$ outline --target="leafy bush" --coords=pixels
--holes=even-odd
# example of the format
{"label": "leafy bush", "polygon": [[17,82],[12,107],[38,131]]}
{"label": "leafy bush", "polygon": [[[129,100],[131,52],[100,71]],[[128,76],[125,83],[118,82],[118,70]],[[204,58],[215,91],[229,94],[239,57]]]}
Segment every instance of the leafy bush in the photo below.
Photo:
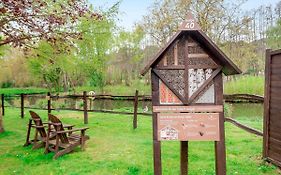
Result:
{"label": "leafy bush", "polygon": [[10,81],[6,81],[8,82],[4,82],[1,84],[1,88],[9,88],[13,87],[13,83]]}

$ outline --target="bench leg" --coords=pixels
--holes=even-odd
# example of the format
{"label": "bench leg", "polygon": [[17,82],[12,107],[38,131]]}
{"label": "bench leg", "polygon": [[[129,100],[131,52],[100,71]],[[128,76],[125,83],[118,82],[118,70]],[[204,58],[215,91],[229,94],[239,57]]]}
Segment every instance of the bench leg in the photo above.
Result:
{"label": "bench leg", "polygon": [[30,118],[29,120],[27,132],[26,141],[24,145],[25,146],[27,146],[31,144],[30,139],[29,141],[30,137],[30,133],[31,129],[32,121]]}

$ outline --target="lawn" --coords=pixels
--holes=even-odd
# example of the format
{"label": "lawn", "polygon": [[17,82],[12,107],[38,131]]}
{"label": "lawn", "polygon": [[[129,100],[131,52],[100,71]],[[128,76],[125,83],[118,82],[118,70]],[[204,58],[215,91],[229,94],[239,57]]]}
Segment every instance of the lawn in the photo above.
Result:
{"label": "lawn", "polygon": [[[7,108],[4,118],[6,132],[0,135],[0,174],[26,174],[30,175],[51,174],[86,174],[107,175],[111,174],[122,175],[146,175],[153,174],[152,141],[151,117],[139,117],[139,127],[135,130],[132,129],[132,116],[95,113],[90,113],[88,127],[90,128],[87,133],[91,138],[86,145],[86,151],[81,151],[79,147],[72,153],[63,156],[56,160],[52,160],[53,153],[43,154],[43,149],[32,151],[31,146],[25,147],[21,146],[25,143],[26,127],[29,117],[27,113],[25,118],[21,119],[19,115],[21,111],[11,108]],[[263,162],[261,157],[262,147],[262,138],[248,133],[226,122],[227,171],[227,174],[232,175],[236,174],[245,175],[257,175],[262,174],[269,175],[281,173],[276,167]],[[191,142],[189,148],[189,175],[214,175],[214,144],[211,142]],[[162,151],[163,173],[170,175],[179,174],[179,142],[162,142]],[[79,112],[65,112],[53,112],[60,117],[63,122],[73,124],[83,127],[83,113]],[[250,119],[244,120],[248,124],[260,129],[262,128],[262,120]],[[42,117],[46,119],[46,111],[37,111]],[[243,122],[245,116],[238,116],[239,121]]]}

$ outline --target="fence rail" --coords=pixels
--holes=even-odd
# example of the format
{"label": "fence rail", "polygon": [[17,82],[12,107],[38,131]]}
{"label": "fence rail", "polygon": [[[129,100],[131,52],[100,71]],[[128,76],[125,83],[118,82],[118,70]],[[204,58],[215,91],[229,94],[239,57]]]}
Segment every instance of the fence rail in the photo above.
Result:
{"label": "fence rail", "polygon": [[[1,98],[2,114],[5,115],[5,107],[7,107],[5,104],[5,97],[16,97],[20,98],[20,107],[14,107],[21,109],[21,118],[25,117],[24,116],[24,109],[46,110],[50,113],[55,110],[79,111],[84,112],[84,123],[87,124],[88,122],[88,112],[96,112],[116,114],[132,115],[133,117],[132,124],[134,129],[138,128],[137,127],[138,115],[151,116],[153,113],[145,112],[138,112],[139,101],[151,101],[151,96],[147,95],[139,95],[138,90],[136,90],[135,96],[130,96],[112,95],[108,94],[98,95],[89,95],[84,91],[82,95],[77,94],[73,95],[52,95],[49,91],[46,95],[35,93],[37,94],[31,94],[9,95],[1,94]],[[133,112],[128,112],[112,110],[90,109],[88,107],[88,101],[89,99],[120,100],[133,101]],[[231,103],[240,102],[263,103],[264,99],[262,96],[253,95],[249,94],[230,94],[232,95],[225,94],[223,99],[227,102],[233,102]],[[61,99],[66,99],[68,98],[83,101],[83,109],[69,108],[52,108],[52,100]],[[24,106],[24,102],[26,97],[32,97],[45,98],[47,101],[47,108],[31,107]],[[262,132],[254,129],[242,124],[235,120],[230,118],[225,118],[225,122],[229,122],[242,129],[253,134],[257,135],[262,136]]]}
{"label": "fence rail", "polygon": [[263,103],[264,101],[264,97],[256,95],[246,94],[226,94],[224,95],[224,99],[226,102],[235,103],[239,102],[256,103]]}

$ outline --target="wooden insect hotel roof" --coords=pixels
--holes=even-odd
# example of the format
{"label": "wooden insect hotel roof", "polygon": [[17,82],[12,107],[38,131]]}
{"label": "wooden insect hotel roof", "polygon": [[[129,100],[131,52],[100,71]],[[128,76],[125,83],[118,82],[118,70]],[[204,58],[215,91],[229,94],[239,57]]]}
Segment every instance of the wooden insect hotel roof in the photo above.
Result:
{"label": "wooden insect hotel roof", "polygon": [[161,59],[170,47],[173,47],[174,44],[184,36],[189,36],[198,43],[199,43],[202,48],[209,54],[207,55],[211,55],[213,60],[217,62],[218,62],[221,67],[222,65],[222,71],[225,75],[229,75],[240,74],[241,70],[227,57],[211,39],[201,30],[199,26],[195,21],[191,13],[189,13],[186,20],[182,23],[177,32],[170,40],[155,56],[145,67],[141,72],[141,75],[145,75],[148,71],[151,68],[158,64]]}

